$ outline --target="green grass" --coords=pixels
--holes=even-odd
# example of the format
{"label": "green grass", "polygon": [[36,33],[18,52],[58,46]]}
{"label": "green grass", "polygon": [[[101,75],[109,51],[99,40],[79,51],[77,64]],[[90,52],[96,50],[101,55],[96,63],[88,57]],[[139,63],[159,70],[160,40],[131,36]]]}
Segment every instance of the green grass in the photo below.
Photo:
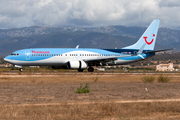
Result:
{"label": "green grass", "polygon": [[76,93],[80,93],[78,94],[85,93],[90,93],[90,90],[88,89],[89,85],[90,84],[86,83],[85,87],[81,87],[83,86],[81,84],[79,89],[78,87]]}

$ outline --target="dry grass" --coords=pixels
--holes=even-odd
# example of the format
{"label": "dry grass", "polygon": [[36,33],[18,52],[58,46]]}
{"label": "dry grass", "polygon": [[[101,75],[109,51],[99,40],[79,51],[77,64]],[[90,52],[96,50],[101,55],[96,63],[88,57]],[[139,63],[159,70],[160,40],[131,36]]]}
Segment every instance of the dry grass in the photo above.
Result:
{"label": "dry grass", "polygon": [[1,111],[0,112],[1,119],[13,120],[20,119],[27,119],[32,120],[39,119],[56,120],[54,119],[60,120],[58,119],[68,120],[72,119],[74,120],[87,119],[91,120],[98,119],[103,120],[107,119],[120,120],[118,119],[127,120],[136,120],[134,119],[140,120],[151,119],[156,120],[179,119],[180,117],[180,102],[171,102],[169,103],[139,103],[123,104],[107,103],[82,105],[81,104],[67,105],[65,102],[63,105],[35,106],[18,106],[14,105],[10,106],[0,106]]}
{"label": "dry grass", "polygon": [[153,76],[144,76],[141,78],[144,83],[151,83],[155,81],[155,77]]}
{"label": "dry grass", "polygon": [[[49,82],[70,83],[75,83],[84,82],[82,83],[91,82],[112,82],[142,82],[142,78],[147,76],[151,76],[152,75],[140,74],[108,74],[102,73],[98,74],[96,73],[85,73],[81,74],[77,73],[41,73],[37,74],[30,72],[28,73],[22,73],[20,74],[16,73],[12,75],[10,74],[6,74],[4,73],[0,75],[0,82],[2,82],[7,81],[3,79],[5,78],[10,82],[17,82],[30,83],[28,82],[34,80],[38,82],[40,81],[47,82]],[[179,82],[180,74],[171,74],[167,76],[172,80],[169,82]],[[159,77],[159,74],[152,74],[156,79]]]}
{"label": "dry grass", "polygon": [[15,82],[20,82],[25,83],[23,82],[29,83],[29,81],[33,80],[33,79],[37,81],[50,82],[57,82],[66,83],[70,82],[71,83],[76,82],[74,83],[84,82],[82,83],[89,82],[141,82],[141,76],[121,75],[114,75],[108,74],[110,75],[102,74],[98,75],[94,74],[61,74],[57,75],[55,74],[49,75],[45,74],[41,75],[25,74],[24,73],[20,75],[1,75],[0,80],[0,82],[4,82],[5,81],[4,78],[7,78],[8,81]]}
{"label": "dry grass", "polygon": [[166,83],[170,81],[170,78],[166,75],[160,74],[162,75],[159,75],[157,79],[158,79],[158,82],[162,82]]}
{"label": "dry grass", "polygon": [[[62,73],[57,73],[59,74],[51,73],[49,76],[43,73],[36,75],[29,73],[23,73],[20,75],[16,74],[14,75],[0,74],[0,120],[8,119],[11,120],[27,119],[31,120],[38,119],[57,120],[61,119],[65,120],[74,119],[80,120],[81,119],[87,119],[92,120],[96,119],[105,120],[136,120],[145,120],[154,119],[152,120],[180,119],[180,102],[146,103],[113,103],[112,100],[126,100],[149,99],[160,99],[179,98],[180,94],[179,80],[180,74],[176,74],[168,75],[172,80],[168,83],[156,83],[151,84],[142,82],[141,78],[147,75],[139,74],[106,74],[102,73],[98,74],[94,73],[85,73],[81,74],[73,73],[68,74]],[[87,94],[79,95],[75,93],[80,84],[90,83],[90,87],[91,93]],[[35,106],[32,104],[39,104],[42,103],[64,103],[61,105],[51,105]],[[95,101],[107,101],[103,103],[83,104],[79,104],[83,101],[94,102]],[[68,100],[76,104],[71,105],[67,104]],[[19,104],[30,104],[29,106],[17,105]],[[155,74],[156,79],[159,76]],[[146,87],[148,91],[145,90]]]}

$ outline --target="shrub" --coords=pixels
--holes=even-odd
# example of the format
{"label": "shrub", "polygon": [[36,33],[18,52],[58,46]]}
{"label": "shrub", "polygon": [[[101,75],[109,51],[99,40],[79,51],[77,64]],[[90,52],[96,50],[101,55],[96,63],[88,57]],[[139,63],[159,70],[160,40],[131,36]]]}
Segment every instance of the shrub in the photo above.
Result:
{"label": "shrub", "polygon": [[155,77],[153,76],[145,76],[140,79],[145,83],[151,83],[155,81]]}
{"label": "shrub", "polygon": [[160,75],[159,75],[157,79],[158,79],[158,82],[169,82],[170,80],[170,78],[169,77],[162,74]]}
{"label": "shrub", "polygon": [[83,86],[81,84],[79,89],[78,87],[76,93],[80,93],[78,94],[83,93],[90,93],[90,90],[88,89],[89,85],[90,84],[86,83],[85,87],[81,87]]}

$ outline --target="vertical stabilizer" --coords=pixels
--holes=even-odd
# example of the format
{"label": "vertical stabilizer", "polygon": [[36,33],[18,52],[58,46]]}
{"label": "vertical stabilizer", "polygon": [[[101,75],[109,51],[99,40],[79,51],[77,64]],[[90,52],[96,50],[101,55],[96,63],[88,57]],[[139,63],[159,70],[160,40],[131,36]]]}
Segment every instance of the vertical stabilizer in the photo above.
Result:
{"label": "vertical stabilizer", "polygon": [[145,44],[146,44],[144,48],[144,50],[154,50],[156,40],[157,36],[157,34],[159,26],[160,20],[154,20],[144,33],[136,43],[130,46],[128,46],[121,49],[139,49]]}

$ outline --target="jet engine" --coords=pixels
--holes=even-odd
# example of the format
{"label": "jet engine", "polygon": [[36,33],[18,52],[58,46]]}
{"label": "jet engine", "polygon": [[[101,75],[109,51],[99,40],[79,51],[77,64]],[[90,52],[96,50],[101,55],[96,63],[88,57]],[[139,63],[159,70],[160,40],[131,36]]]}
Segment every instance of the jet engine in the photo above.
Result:
{"label": "jet engine", "polygon": [[68,68],[71,69],[86,69],[88,67],[87,63],[86,63],[83,61],[69,61],[68,64]]}

